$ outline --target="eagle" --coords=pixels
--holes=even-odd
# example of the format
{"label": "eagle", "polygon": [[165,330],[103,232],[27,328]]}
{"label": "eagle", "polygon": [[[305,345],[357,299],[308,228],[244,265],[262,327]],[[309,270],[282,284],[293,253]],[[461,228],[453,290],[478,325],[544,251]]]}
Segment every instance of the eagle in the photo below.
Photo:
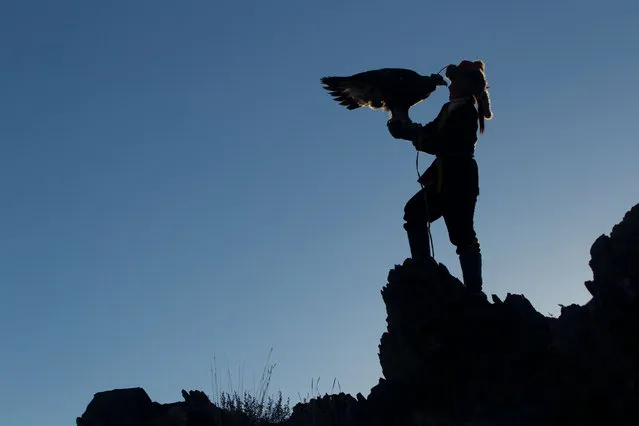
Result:
{"label": "eagle", "polygon": [[412,70],[399,68],[385,68],[358,73],[347,77],[322,77],[320,80],[324,87],[334,98],[340,104],[351,110],[366,106],[374,110],[381,109],[390,112],[390,120],[399,120],[410,121],[408,111],[414,105],[426,99],[435,91],[438,86],[447,86],[445,79],[439,74],[432,74],[428,76],[424,76]]}

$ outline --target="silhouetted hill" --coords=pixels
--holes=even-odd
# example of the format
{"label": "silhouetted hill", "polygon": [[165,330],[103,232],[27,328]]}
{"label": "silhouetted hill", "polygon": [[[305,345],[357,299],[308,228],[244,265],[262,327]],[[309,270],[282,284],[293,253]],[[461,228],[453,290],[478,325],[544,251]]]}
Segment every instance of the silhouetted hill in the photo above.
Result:
{"label": "silhouetted hill", "polygon": [[[639,418],[639,205],[635,205],[607,237],[603,235],[592,244],[590,264],[594,278],[585,284],[592,297],[588,304],[564,306],[558,318],[550,318],[538,313],[523,295],[508,294],[503,301],[493,295],[492,301],[473,295],[442,265],[434,261],[414,263],[409,260],[391,270],[382,294],[387,310],[387,330],[381,338],[379,356],[384,376],[367,396],[328,395],[294,407],[292,415],[286,422],[293,426],[487,425],[638,425]],[[200,391],[182,392],[186,401],[163,405],[152,402],[143,389],[125,389],[97,393],[78,422],[82,426],[134,426],[159,425],[170,426],[247,425],[256,423],[245,415],[231,414],[216,407]]]}

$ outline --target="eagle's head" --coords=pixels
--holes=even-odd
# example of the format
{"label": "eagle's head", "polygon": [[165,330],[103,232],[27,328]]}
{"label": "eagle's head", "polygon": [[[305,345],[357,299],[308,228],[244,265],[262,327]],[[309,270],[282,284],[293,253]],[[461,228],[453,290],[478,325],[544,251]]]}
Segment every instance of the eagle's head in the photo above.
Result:
{"label": "eagle's head", "polygon": [[436,74],[431,74],[430,77],[437,87],[438,86],[448,86],[448,84],[444,77],[440,74],[438,73]]}

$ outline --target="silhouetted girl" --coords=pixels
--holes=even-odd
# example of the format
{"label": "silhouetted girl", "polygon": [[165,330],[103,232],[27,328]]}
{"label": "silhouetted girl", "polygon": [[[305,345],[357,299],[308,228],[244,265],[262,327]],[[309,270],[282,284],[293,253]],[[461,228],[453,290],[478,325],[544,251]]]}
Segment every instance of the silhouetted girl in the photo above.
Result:
{"label": "silhouetted girl", "polygon": [[412,141],[416,149],[437,156],[419,180],[424,187],[406,203],[404,217],[412,258],[417,261],[431,257],[427,221],[432,222],[443,216],[451,242],[455,245],[459,257],[465,285],[472,291],[481,292],[482,282],[480,246],[474,228],[474,213],[479,190],[478,168],[474,156],[478,127],[481,134],[484,130],[484,120],[492,118],[483,61],[463,61],[458,65],[448,65],[445,76],[450,80],[449,91],[449,102],[445,103],[435,120],[423,126],[415,123],[403,121],[388,121],[388,129],[393,137]]}

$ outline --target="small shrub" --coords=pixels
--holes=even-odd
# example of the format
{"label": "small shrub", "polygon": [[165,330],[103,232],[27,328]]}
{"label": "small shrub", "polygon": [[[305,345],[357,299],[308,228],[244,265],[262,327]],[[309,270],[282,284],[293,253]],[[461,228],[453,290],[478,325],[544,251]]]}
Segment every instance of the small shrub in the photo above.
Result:
{"label": "small shrub", "polygon": [[[219,385],[217,371],[212,369],[212,378],[214,395],[212,401],[219,407],[240,418],[243,417],[253,423],[268,423],[272,424],[283,423],[291,416],[290,399],[284,399],[281,390],[273,396],[269,394],[269,388],[273,371],[277,364],[271,362],[271,357],[273,349],[271,349],[258,386],[253,393],[243,390],[238,391],[234,390],[230,392],[224,391],[219,392]],[[232,387],[231,374],[228,370],[229,382],[229,386]],[[241,424],[238,420],[235,424]]]}
{"label": "small shrub", "polygon": [[291,415],[290,403],[289,399],[284,400],[281,390],[274,396],[266,396],[261,398],[246,391],[242,394],[236,392],[230,393],[222,392],[220,396],[219,407],[233,413],[246,416],[252,423],[266,423],[275,424],[285,422]]}

